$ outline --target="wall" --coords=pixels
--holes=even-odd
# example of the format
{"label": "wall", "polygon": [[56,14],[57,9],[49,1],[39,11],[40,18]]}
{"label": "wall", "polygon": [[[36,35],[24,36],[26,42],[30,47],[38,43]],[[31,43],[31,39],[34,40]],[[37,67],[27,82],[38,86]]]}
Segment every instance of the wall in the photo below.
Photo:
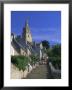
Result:
{"label": "wall", "polygon": [[12,56],[17,55],[19,55],[19,53],[15,50],[13,46],[11,44],[11,54]]}
{"label": "wall", "polygon": [[26,33],[26,41],[30,42],[31,44],[32,42],[32,38],[31,33]]}
{"label": "wall", "polygon": [[32,68],[31,64],[30,66],[29,64],[29,70],[26,66],[26,70],[24,71],[20,70],[15,66],[12,64],[11,65],[11,79],[18,79],[25,78],[28,74],[29,73],[31,72]]}
{"label": "wall", "polygon": [[26,55],[26,51],[22,49],[20,49],[21,55],[27,56]]}
{"label": "wall", "polygon": [[30,50],[27,48],[27,55],[30,56],[31,54]]}
{"label": "wall", "polygon": [[11,46],[11,55],[15,56],[14,55],[14,49],[12,45]]}
{"label": "wall", "polygon": [[59,70],[55,69],[51,62],[49,62],[49,65],[52,77],[55,79],[61,79],[61,70]]}

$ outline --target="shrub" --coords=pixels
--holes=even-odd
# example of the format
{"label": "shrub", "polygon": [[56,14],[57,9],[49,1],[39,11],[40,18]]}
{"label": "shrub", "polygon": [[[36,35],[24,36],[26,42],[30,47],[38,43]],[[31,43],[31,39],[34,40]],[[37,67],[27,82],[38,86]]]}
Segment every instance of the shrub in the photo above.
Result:
{"label": "shrub", "polygon": [[47,49],[47,53],[49,57],[49,60],[53,65],[56,69],[61,69],[61,45],[59,44],[54,45],[52,48]]}
{"label": "shrub", "polygon": [[29,57],[31,58],[31,62],[30,62],[32,65],[36,63],[39,59],[38,56],[32,55]]}
{"label": "shrub", "polygon": [[56,69],[61,69],[61,58],[59,57],[49,57],[49,60],[53,65]]}
{"label": "shrub", "polygon": [[28,57],[24,56],[11,56],[11,61],[15,66],[19,68],[19,70],[23,70],[23,72],[26,68],[26,67],[30,61],[30,59]]}
{"label": "shrub", "polygon": [[49,57],[52,57],[53,55],[52,49],[50,47],[49,50],[48,48],[46,52]]}
{"label": "shrub", "polygon": [[54,46],[53,45],[52,51],[54,56],[60,56],[61,58],[61,46],[62,45],[58,44]]}

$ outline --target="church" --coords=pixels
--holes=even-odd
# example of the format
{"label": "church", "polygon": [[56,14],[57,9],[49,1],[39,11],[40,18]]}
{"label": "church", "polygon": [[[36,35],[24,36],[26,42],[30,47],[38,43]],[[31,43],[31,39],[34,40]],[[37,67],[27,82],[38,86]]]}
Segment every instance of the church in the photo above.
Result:
{"label": "church", "polygon": [[31,55],[37,55],[39,57],[40,61],[41,59],[46,57],[46,55],[43,49],[42,43],[40,42],[41,43],[36,43],[36,42],[32,40],[32,36],[30,30],[28,22],[28,20],[26,20],[25,25],[25,27],[24,27],[21,35],[19,36],[14,35],[16,34],[11,33],[11,56],[18,55],[30,56]]}

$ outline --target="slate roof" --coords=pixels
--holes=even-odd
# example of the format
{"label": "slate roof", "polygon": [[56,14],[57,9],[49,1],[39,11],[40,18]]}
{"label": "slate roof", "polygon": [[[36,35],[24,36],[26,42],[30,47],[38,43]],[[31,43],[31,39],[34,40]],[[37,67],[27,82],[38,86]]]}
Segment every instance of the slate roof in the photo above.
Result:
{"label": "slate roof", "polygon": [[20,53],[20,46],[14,41],[16,40],[12,40],[11,44],[15,50],[19,53]]}
{"label": "slate roof", "polygon": [[[32,45],[31,45],[28,41],[26,45],[25,41],[20,37],[17,37],[13,39],[13,42],[19,50],[21,48],[26,51],[28,48],[30,50],[32,54],[37,54],[38,56],[40,52],[40,48],[37,44],[36,46]],[[43,52],[42,49],[41,51]]]}

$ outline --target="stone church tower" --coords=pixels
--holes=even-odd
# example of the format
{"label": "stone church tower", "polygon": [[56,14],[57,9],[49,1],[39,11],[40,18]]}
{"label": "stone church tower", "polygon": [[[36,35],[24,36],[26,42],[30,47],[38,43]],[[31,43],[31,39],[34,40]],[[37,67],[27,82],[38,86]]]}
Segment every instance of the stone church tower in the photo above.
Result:
{"label": "stone church tower", "polygon": [[28,20],[26,20],[25,25],[24,29],[23,27],[22,37],[26,43],[28,43],[26,42],[32,43],[32,38],[30,30],[28,23]]}

